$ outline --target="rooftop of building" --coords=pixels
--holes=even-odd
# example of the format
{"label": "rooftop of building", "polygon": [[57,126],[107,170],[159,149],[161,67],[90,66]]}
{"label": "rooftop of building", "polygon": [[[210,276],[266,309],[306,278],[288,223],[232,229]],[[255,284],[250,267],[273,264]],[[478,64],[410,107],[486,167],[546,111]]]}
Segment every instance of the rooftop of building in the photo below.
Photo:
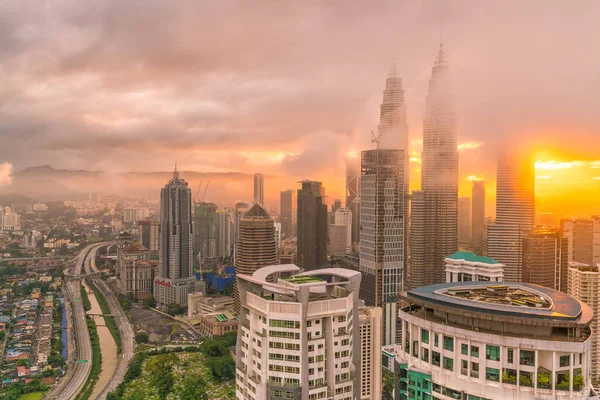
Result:
{"label": "rooftop of building", "polygon": [[297,275],[289,277],[283,278],[281,279],[285,281],[292,284],[299,285],[311,283],[321,282],[325,282],[324,280],[313,276],[306,275],[306,276]]}
{"label": "rooftop of building", "polygon": [[569,262],[569,268],[577,269],[578,270],[582,272],[596,273],[600,273],[600,264],[596,265],[592,265],[584,263],[576,262]]}
{"label": "rooftop of building", "polygon": [[464,261],[480,263],[485,264],[499,264],[499,262],[494,259],[490,257],[480,256],[470,252],[462,251],[464,252],[457,252],[446,258],[458,261]]}
{"label": "rooftop of building", "polygon": [[490,284],[490,282],[455,282],[426,286],[409,291],[402,296],[411,303],[456,314],[486,319],[511,321],[515,319],[530,321],[528,323],[542,324],[550,326],[588,326],[594,314],[590,307],[566,294],[555,290],[540,286],[526,283],[514,283]]}

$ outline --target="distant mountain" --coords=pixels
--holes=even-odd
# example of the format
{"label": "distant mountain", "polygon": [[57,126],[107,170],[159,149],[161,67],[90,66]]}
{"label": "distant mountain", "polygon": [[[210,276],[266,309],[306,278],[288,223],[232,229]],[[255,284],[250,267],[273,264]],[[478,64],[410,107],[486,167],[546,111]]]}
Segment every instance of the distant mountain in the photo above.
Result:
{"label": "distant mountain", "polygon": [[[0,194],[20,195],[39,201],[52,201],[70,199],[82,199],[87,198],[87,193],[99,193],[105,195],[116,195],[121,198],[135,198],[142,197],[157,200],[160,194],[160,190],[172,176],[172,172],[168,171],[112,173],[103,171],[74,170],[56,169],[48,165],[42,165],[28,168],[14,173],[12,185],[1,189]],[[251,201],[253,194],[253,174],[237,172],[210,172],[180,171],[180,176],[188,182],[192,192],[192,196],[201,198],[206,189],[204,200],[227,205],[240,200]],[[268,192],[274,195],[272,201],[275,205],[279,200],[278,195],[279,191],[295,187],[295,179],[265,176],[265,185]],[[205,185],[210,181],[209,186],[207,190]],[[199,183],[203,184],[199,190]]]}

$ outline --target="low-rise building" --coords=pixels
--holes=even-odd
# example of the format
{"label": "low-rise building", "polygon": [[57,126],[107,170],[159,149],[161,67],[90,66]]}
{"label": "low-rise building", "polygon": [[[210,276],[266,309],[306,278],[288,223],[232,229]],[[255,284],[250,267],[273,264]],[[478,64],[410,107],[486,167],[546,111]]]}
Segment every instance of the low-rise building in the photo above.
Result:
{"label": "low-rise building", "polygon": [[467,282],[471,281],[480,282],[502,282],[504,279],[504,265],[489,257],[480,256],[470,252],[457,252],[445,259],[446,265],[446,282]]}
{"label": "low-rise building", "polygon": [[238,318],[230,311],[226,311],[222,312],[210,313],[200,316],[198,327],[201,334],[209,337],[220,336],[230,332],[236,332],[238,328]]}

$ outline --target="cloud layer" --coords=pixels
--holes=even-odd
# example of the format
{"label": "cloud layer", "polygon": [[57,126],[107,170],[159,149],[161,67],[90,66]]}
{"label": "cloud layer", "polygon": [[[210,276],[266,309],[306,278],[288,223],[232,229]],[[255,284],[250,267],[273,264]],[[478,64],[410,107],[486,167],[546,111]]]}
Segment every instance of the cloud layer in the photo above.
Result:
{"label": "cloud layer", "polygon": [[[326,180],[326,185],[341,193],[343,182],[343,160],[348,151],[370,148],[369,132],[376,127],[385,77],[394,57],[403,78],[414,158],[418,159],[426,90],[441,31],[454,77],[458,108],[462,182],[472,175],[493,179],[495,151],[510,140],[523,145],[557,149],[572,159],[587,159],[600,144],[600,115],[597,111],[600,82],[600,57],[595,50],[600,32],[600,2],[587,0],[567,4],[562,1],[443,1],[354,3],[342,2],[238,2],[75,0],[39,3],[39,1],[0,2],[0,161],[9,161],[18,169],[45,163],[60,168],[102,169],[112,171],[168,169],[176,161],[185,169],[220,171],[238,170]],[[413,181],[418,181],[418,165],[416,161]]]}

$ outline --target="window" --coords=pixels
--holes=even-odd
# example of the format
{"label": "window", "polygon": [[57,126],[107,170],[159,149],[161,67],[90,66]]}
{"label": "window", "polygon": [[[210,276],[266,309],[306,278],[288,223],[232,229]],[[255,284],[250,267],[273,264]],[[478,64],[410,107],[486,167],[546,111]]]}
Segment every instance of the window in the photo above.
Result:
{"label": "window", "polygon": [[452,351],[454,350],[454,340],[452,337],[444,336],[443,338],[444,342],[444,346],[443,346],[445,350]]}
{"label": "window", "polygon": [[269,320],[269,326],[273,327],[284,328],[296,328],[296,329],[300,327],[300,323],[299,321],[295,321],[281,320],[280,320],[273,319]]}
{"label": "window", "polygon": [[426,362],[429,363],[429,349],[425,348],[422,348],[422,355],[421,359]]}
{"label": "window", "polygon": [[486,345],[486,359],[489,360],[496,361],[500,361],[500,347],[498,346]]}
{"label": "window", "polygon": [[429,331],[424,329],[422,329],[421,332],[421,341],[424,343],[428,344],[429,342]]}
{"label": "window", "polygon": [[312,325],[312,321],[308,320],[310,321],[306,321],[306,327],[311,327]]}
{"label": "window", "polygon": [[466,344],[461,344],[461,354],[464,355],[468,355],[468,345]]}
{"label": "window", "polygon": [[499,382],[500,378],[500,374],[499,369],[491,368],[486,368],[486,380],[495,381],[495,382]]}
{"label": "window", "polygon": [[443,368],[448,370],[453,371],[453,358],[443,357]]}
{"label": "window", "polygon": [[435,347],[439,347],[439,336],[436,332],[434,335],[434,345]]}
{"label": "window", "polygon": [[440,353],[433,351],[432,354],[432,364],[439,367],[440,365]]}
{"label": "window", "polygon": [[534,366],[535,364],[535,353],[534,351],[526,350],[520,350],[520,364],[523,365],[530,366]]}
{"label": "window", "polygon": [[466,360],[461,360],[461,374],[463,375],[467,375],[468,371],[468,361]]}
{"label": "window", "polygon": [[[510,348],[508,348],[507,353],[508,363],[511,364],[514,362],[514,349]],[[522,355],[522,352],[521,353]]]}
{"label": "window", "polygon": [[337,319],[338,322],[344,322],[346,321],[346,317],[344,316],[339,316]]}
{"label": "window", "polygon": [[559,366],[562,367],[568,367],[570,364],[570,356],[568,355],[563,355],[565,356],[560,356],[559,362]]}
{"label": "window", "polygon": [[474,357],[479,357],[479,347],[477,346],[471,346],[471,356]]}

